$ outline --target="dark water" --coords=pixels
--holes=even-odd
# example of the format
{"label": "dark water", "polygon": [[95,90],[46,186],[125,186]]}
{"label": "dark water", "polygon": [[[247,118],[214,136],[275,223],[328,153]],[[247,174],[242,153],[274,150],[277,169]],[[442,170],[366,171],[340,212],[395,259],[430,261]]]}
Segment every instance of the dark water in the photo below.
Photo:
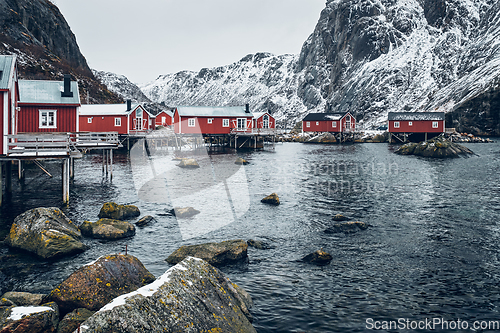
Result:
{"label": "dark water", "polygon": [[[249,263],[221,268],[233,281],[246,289],[254,299],[254,325],[258,332],[368,332],[366,319],[381,322],[402,319],[416,322],[441,318],[453,326],[458,320],[466,321],[470,328],[474,321],[500,320],[500,269],[499,265],[500,229],[500,143],[466,145],[478,154],[469,158],[435,160],[395,155],[391,146],[384,144],[328,145],[276,144],[276,149],[238,154],[252,163],[244,167],[243,182],[240,169],[227,162],[236,160],[236,153],[199,156],[201,168],[183,181],[178,170],[162,173],[163,154],[143,176],[140,172],[144,159],[133,161],[126,155],[115,156],[114,177],[112,181],[102,176],[101,155],[88,155],[76,163],[76,178],[72,184],[71,203],[66,208],[60,204],[60,164],[49,162],[48,167],[58,176],[51,180],[38,170],[30,169],[23,189],[15,181],[12,201],[1,209],[0,236],[5,235],[14,217],[27,209],[42,206],[60,206],[75,223],[96,219],[102,203],[108,201],[138,205],[143,215],[154,215],[157,221],[149,226],[138,229],[135,238],[110,242],[85,240],[91,248],[83,254],[55,261],[41,261],[26,254],[0,247],[0,291],[14,290],[34,292],[47,292],[78,268],[104,254],[123,252],[125,245],[157,277],[171,267],[163,260],[180,245],[240,238],[265,240],[276,248],[265,250],[249,249]],[[221,228],[212,231],[181,223],[164,213],[178,197],[186,197],[196,191],[183,192],[183,188],[198,187],[204,189],[199,194],[200,205],[218,210],[217,220],[206,222],[213,226],[220,222]],[[333,224],[332,216],[339,213],[368,223],[373,227],[355,234],[325,234],[323,230]],[[322,248],[335,258],[328,266],[319,267],[297,262],[299,258]],[[281,205],[277,207],[262,205],[260,199],[273,192],[279,193]],[[211,194],[202,195],[222,179],[228,179],[221,197]],[[145,185],[137,183],[137,178],[147,178],[150,170],[156,178]],[[226,193],[231,197],[230,209],[225,211],[223,198]],[[232,180],[240,183],[234,188],[227,185]],[[169,189],[163,192],[165,182]]]}

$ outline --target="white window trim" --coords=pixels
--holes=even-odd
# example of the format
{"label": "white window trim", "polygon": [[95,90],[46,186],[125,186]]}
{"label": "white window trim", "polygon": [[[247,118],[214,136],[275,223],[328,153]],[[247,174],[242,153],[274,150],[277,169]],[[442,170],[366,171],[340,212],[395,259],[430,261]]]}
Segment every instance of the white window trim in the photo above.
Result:
{"label": "white window trim", "polygon": [[195,127],[196,125],[196,123],[195,118],[188,118],[188,127]]}
{"label": "white window trim", "polygon": [[213,120],[213,118],[208,118],[207,120],[207,124],[212,124]]}
{"label": "white window trim", "polygon": [[332,127],[335,128],[337,127],[337,122],[335,121],[332,122]]}
{"label": "white window trim", "polygon": [[400,123],[401,122],[398,121],[394,122],[394,128],[400,128]]}
{"label": "white window trim", "polygon": [[433,121],[432,124],[432,128],[438,128],[439,126],[439,122],[437,121]]}
{"label": "white window trim", "polygon": [[114,126],[117,127],[121,127],[121,118],[114,118]]}
{"label": "white window trim", "polygon": [[413,126],[413,122],[411,121],[409,121],[408,124],[409,126]]}
{"label": "white window trim", "polygon": [[[57,128],[57,110],[39,110],[39,128]],[[54,113],[53,118],[54,116],[54,124],[52,125],[48,125],[48,116],[50,112],[52,112]],[[47,113],[47,125],[43,125],[42,120],[42,115],[43,113]]]}
{"label": "white window trim", "polygon": [[319,125],[319,121],[317,121],[316,124],[317,127]]}
{"label": "white window trim", "polygon": [[88,123],[92,123],[93,117],[88,117],[87,121]]}
{"label": "white window trim", "polygon": [[166,117],[162,116],[161,119],[161,123],[164,124],[166,123]]}
{"label": "white window trim", "polygon": [[229,119],[223,119],[223,123],[222,126],[225,127],[229,127]]}
{"label": "white window trim", "polygon": [[306,127],[309,128],[310,128],[310,122],[306,122]]}

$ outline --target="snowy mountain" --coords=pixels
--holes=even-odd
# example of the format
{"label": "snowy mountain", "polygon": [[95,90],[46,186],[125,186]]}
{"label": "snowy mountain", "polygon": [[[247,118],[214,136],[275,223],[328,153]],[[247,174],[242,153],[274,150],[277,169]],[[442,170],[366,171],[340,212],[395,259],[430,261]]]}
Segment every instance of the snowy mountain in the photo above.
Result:
{"label": "snowy mountain", "polygon": [[93,74],[97,78],[111,90],[117,94],[124,99],[131,99],[140,103],[149,103],[152,101],[146,97],[139,87],[130,81],[129,81],[127,77],[110,72],[100,71],[92,69]]}
{"label": "snowy mountain", "polygon": [[314,31],[304,44],[299,56],[288,55],[278,56],[265,53],[250,55],[231,65],[194,72],[182,72],[160,76],[157,80],[140,87],[146,96],[152,100],[170,105],[229,105],[250,103],[253,111],[270,110],[281,123],[293,124],[309,112],[337,112],[350,110],[367,129],[386,122],[388,111],[447,111],[447,127],[456,127],[460,130],[480,134],[500,135],[500,3],[496,0],[328,0]]}
{"label": "snowy mountain", "polygon": [[150,83],[140,86],[141,90],[152,100],[174,106],[183,105],[239,105],[250,104],[252,111],[259,111],[263,110],[270,111],[275,117],[284,123],[288,117],[298,116],[307,110],[296,92],[298,83],[295,68],[298,59],[297,55],[284,55],[276,56],[269,53],[258,53],[249,55],[239,61],[227,66],[219,67],[210,69],[204,68],[200,72],[184,71],[178,73],[159,76],[156,80]]}

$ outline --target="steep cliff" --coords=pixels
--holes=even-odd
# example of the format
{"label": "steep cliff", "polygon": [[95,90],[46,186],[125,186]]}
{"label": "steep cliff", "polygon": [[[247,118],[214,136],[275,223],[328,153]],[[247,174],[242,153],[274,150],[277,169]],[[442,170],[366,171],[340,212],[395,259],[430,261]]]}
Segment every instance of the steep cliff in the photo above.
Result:
{"label": "steep cliff", "polygon": [[95,78],[79,48],[76,39],[69,26],[57,7],[49,0],[0,0],[0,54],[16,54],[18,58],[19,77],[26,79],[46,79],[61,80],[64,74],[70,73],[79,83],[82,102],[98,103],[123,101],[120,97],[111,92]]}

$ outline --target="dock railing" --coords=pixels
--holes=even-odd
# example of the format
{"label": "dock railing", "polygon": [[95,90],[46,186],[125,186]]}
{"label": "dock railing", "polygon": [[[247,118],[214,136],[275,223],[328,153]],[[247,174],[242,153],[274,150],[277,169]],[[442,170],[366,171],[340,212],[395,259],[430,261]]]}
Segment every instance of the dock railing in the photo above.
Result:
{"label": "dock railing", "polygon": [[13,155],[38,157],[41,156],[69,156],[73,150],[71,141],[69,136],[62,134],[40,133],[34,134],[27,134],[9,135],[7,136],[8,144],[7,154],[11,156]]}
{"label": "dock railing", "polygon": [[118,145],[120,144],[118,134],[118,132],[77,132],[73,133],[69,133],[72,142],[78,147],[92,147],[107,146]]}
{"label": "dock railing", "polygon": [[244,129],[232,128],[230,133],[232,134],[247,135],[260,135],[265,136],[276,135],[277,133],[277,129],[275,128],[250,128]]}

